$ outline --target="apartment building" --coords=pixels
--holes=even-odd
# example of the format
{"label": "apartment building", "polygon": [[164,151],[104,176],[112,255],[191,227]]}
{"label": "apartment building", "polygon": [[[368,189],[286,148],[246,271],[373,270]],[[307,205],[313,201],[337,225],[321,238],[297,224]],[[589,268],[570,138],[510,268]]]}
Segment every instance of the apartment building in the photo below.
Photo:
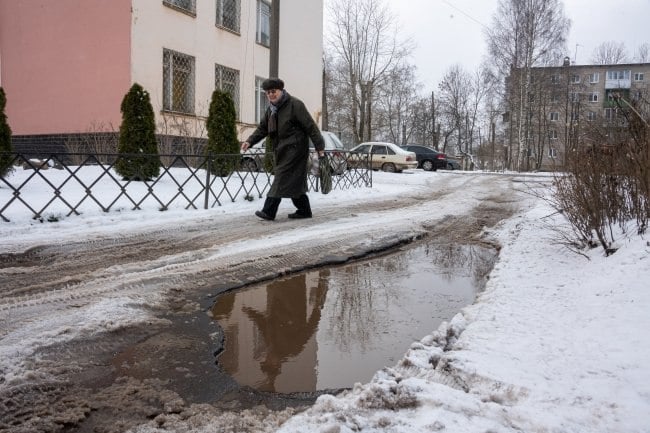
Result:
{"label": "apartment building", "polygon": [[[507,80],[508,98],[508,126],[505,132],[504,141],[514,154],[512,158],[517,158],[520,143],[524,143],[526,155],[520,159],[524,164],[520,170],[549,170],[562,168],[566,149],[582,146],[616,146],[614,134],[607,134],[606,128],[624,127],[620,114],[630,104],[643,110],[647,109],[650,98],[650,63],[602,65],[573,65],[566,57],[562,66],[532,68],[527,79],[524,69],[513,70]],[[597,129],[601,131],[598,135],[598,144],[594,142]]]}
{"label": "apartment building", "polygon": [[[237,111],[240,135],[244,137],[258,121],[267,101],[259,84],[269,75],[272,0],[0,0],[0,84],[8,95],[6,112],[14,135],[13,139],[16,149],[35,148],[61,150],[64,143],[88,133],[117,131],[121,122],[120,103],[132,84],[139,83],[149,92],[156,117],[157,132],[162,135],[205,137],[204,125],[212,92],[217,87],[232,94]],[[281,0],[278,69],[289,92],[301,98],[318,122],[321,115],[323,12],[323,0]]]}

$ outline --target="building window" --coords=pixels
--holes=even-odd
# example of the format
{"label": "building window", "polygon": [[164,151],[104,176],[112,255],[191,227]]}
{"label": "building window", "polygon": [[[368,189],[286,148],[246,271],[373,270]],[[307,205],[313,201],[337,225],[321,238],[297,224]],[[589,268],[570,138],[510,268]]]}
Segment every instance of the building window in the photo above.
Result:
{"label": "building window", "polygon": [[558,121],[559,119],[559,112],[551,112],[550,115],[550,120],[553,121]]}
{"label": "building window", "polygon": [[575,111],[571,113],[571,120],[574,121],[580,120],[579,119],[579,112]]}
{"label": "building window", "polygon": [[576,84],[580,83],[580,75],[577,74],[573,74],[571,77],[571,83]]}
{"label": "building window", "polygon": [[548,150],[548,156],[551,158],[556,158],[557,156],[557,150],[555,148],[551,147]]}
{"label": "building window", "polygon": [[194,114],[195,62],[195,57],[179,53],[168,49],[163,49],[163,110],[189,114]]}
{"label": "building window", "polygon": [[632,100],[639,101],[641,101],[643,95],[641,91],[634,91],[631,96]]}
{"label": "building window", "polygon": [[227,93],[231,96],[236,110],[237,119],[239,119],[240,105],[239,76],[239,72],[240,71],[216,64],[215,67],[215,88]]}
{"label": "building window", "polygon": [[550,78],[551,78],[551,83],[554,84],[559,84],[560,82],[560,78],[559,74],[552,74]]}
{"label": "building window", "polygon": [[590,83],[594,84],[599,82],[599,74],[598,72],[594,72],[594,73],[589,74],[589,79]]}
{"label": "building window", "polygon": [[616,110],[613,108],[606,108],[605,111],[605,118],[610,121],[615,119],[616,115]]}
{"label": "building window", "polygon": [[599,94],[600,93],[594,92],[590,94],[589,95],[589,102],[598,102],[599,98]]}
{"label": "building window", "polygon": [[163,0],[163,4],[193,16],[196,16],[196,0]]}
{"label": "building window", "polygon": [[270,45],[270,34],[271,8],[270,4],[262,0],[257,0],[257,21],[256,42],[262,45],[269,47]]}
{"label": "building window", "polygon": [[631,71],[629,70],[615,70],[611,71],[607,71],[607,79],[610,80],[629,80],[631,75]]}
{"label": "building window", "polygon": [[634,81],[644,81],[644,73],[640,72],[642,73],[635,73],[634,76]]}
{"label": "building window", "polygon": [[266,97],[265,91],[262,88],[262,83],[264,80],[264,78],[256,77],[255,84],[256,106],[255,105],[256,112],[255,110],[256,115],[255,120],[258,124],[264,116],[264,114],[269,104],[268,100]]}
{"label": "building window", "polygon": [[240,32],[240,0],[216,0],[216,25],[218,26],[232,31],[238,33]]}
{"label": "building window", "polygon": [[560,101],[560,95],[558,94],[552,94],[551,98],[551,102],[554,103],[559,103]]}
{"label": "building window", "polygon": [[592,111],[589,111],[587,114],[587,119],[588,121],[592,121],[596,120],[596,112]]}
{"label": "building window", "polygon": [[549,130],[549,138],[553,140],[559,139],[558,138],[558,134],[557,130],[552,129],[554,130]]}
{"label": "building window", "polygon": [[576,92],[571,92],[570,95],[570,101],[573,102],[579,102],[580,98],[580,94]]}

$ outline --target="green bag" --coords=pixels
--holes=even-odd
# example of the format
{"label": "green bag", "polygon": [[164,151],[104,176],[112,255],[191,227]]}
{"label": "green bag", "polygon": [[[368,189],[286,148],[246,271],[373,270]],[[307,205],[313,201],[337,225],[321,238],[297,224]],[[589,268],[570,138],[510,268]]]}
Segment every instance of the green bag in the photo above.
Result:
{"label": "green bag", "polygon": [[328,194],[332,189],[332,181],[330,164],[327,155],[322,156],[324,157],[319,158],[319,168],[320,188],[322,194]]}

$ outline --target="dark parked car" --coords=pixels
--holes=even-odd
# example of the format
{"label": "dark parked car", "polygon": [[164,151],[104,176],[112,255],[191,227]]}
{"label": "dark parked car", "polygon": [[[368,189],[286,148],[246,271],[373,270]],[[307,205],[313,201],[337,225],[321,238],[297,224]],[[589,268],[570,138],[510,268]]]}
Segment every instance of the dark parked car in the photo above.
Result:
{"label": "dark parked car", "polygon": [[446,169],[448,168],[446,155],[431,148],[420,145],[403,145],[402,148],[408,151],[415,152],[418,164],[418,168],[421,168],[426,171],[434,171],[438,169]]}
{"label": "dark parked car", "polygon": [[460,164],[457,160],[449,159],[447,159],[447,169],[450,170],[461,170],[462,168]]}

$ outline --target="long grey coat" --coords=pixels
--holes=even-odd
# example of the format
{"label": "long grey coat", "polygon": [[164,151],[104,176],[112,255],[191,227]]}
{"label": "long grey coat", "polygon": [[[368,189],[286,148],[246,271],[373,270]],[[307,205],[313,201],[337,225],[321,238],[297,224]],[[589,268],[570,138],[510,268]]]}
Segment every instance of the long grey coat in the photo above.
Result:
{"label": "long grey coat", "polygon": [[[301,100],[291,96],[287,92],[287,98],[279,104],[277,115],[277,127],[278,133],[276,138],[271,137],[275,163],[275,176],[268,195],[270,197],[297,198],[308,191],[307,180],[307,175],[309,152],[309,139],[310,137],[317,151],[324,150],[324,141],[317,125]],[[257,128],[246,141],[252,145],[256,144],[268,135],[268,124],[271,111],[269,107]]]}

